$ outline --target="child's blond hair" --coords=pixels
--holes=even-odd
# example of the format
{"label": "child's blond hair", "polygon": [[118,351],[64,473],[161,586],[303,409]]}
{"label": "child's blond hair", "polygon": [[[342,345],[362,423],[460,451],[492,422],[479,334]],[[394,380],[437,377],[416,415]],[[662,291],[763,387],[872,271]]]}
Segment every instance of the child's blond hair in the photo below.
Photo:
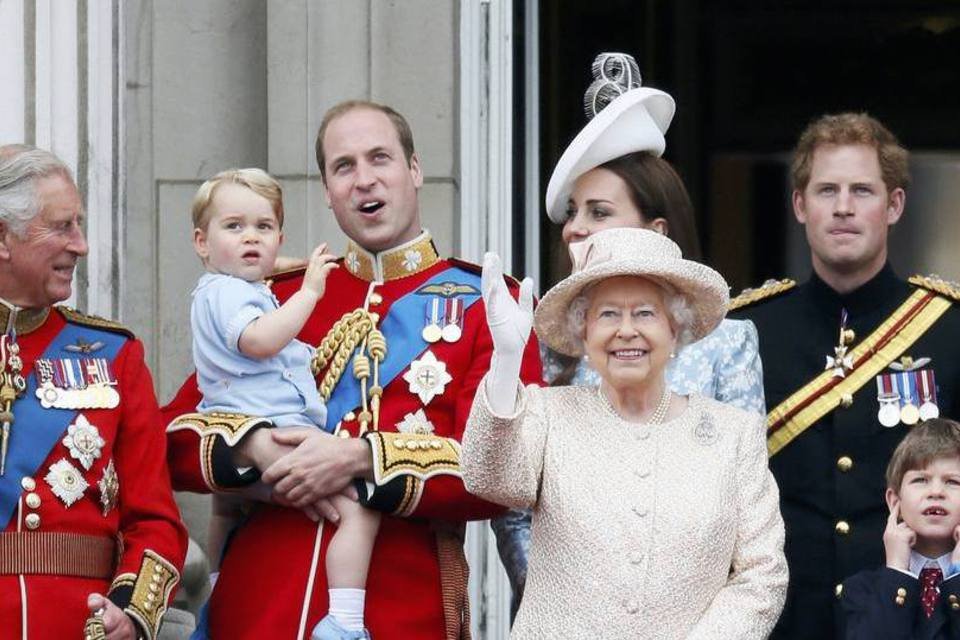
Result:
{"label": "child's blond hair", "polygon": [[910,471],[923,469],[936,459],[953,457],[960,458],[960,424],[952,420],[936,418],[926,421],[911,429],[895,450],[887,467],[886,478],[888,488],[899,494],[902,481],[905,474]]}
{"label": "child's blond hair", "polygon": [[284,212],[282,194],[282,189],[278,181],[260,168],[242,168],[225,170],[217,174],[202,184],[193,198],[192,207],[192,219],[194,227],[206,232],[210,218],[208,211],[216,190],[220,185],[230,183],[244,186],[270,202],[279,225],[282,229],[284,218]]}

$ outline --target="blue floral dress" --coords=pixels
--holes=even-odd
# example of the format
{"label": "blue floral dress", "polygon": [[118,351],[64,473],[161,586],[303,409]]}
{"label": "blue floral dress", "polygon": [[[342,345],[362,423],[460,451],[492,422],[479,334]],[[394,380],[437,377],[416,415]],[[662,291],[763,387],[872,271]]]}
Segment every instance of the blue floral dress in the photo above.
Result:
{"label": "blue floral dress", "polygon": [[[762,415],[766,413],[763,389],[762,367],[759,355],[757,330],[749,320],[724,319],[711,334],[679,351],[676,358],[668,365],[665,375],[670,389],[681,396],[696,393]],[[523,510],[513,510],[490,522],[497,537],[499,553],[510,580],[513,592],[512,615],[516,613],[525,583],[530,539],[531,512]],[[583,358],[578,365],[570,384],[582,386],[599,386],[600,376]],[[542,355],[545,380],[550,384],[559,376],[563,368],[555,353],[544,348]]]}

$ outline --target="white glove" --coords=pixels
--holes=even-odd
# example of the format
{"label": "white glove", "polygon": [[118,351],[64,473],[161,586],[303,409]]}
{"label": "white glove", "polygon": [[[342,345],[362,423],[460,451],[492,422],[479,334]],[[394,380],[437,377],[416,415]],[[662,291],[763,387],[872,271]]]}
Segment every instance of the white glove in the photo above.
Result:
{"label": "white glove", "polygon": [[511,415],[515,409],[520,370],[524,351],[533,324],[533,280],[527,276],[520,285],[519,302],[513,299],[503,278],[502,265],[498,254],[487,252],[484,257],[481,284],[482,297],[486,308],[486,316],[494,347],[489,372],[486,378],[486,391],[489,404],[494,413],[503,416]]}

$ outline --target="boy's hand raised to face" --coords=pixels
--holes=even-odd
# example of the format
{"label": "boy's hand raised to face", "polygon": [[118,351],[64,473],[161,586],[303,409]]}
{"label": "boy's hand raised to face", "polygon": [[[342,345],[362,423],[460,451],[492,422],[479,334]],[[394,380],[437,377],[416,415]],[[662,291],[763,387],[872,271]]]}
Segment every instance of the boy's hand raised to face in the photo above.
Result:
{"label": "boy's hand raised to face", "polygon": [[330,272],[340,266],[335,262],[337,258],[335,255],[327,253],[327,243],[322,243],[315,248],[311,254],[307,264],[307,268],[303,279],[301,289],[308,290],[314,293],[318,299],[323,297],[325,290],[325,286],[326,280]]}
{"label": "boy's hand raised to face", "polygon": [[910,554],[916,540],[916,533],[904,522],[898,522],[900,511],[900,503],[897,499],[892,506],[887,522],[883,537],[887,567],[905,571],[909,571]]}

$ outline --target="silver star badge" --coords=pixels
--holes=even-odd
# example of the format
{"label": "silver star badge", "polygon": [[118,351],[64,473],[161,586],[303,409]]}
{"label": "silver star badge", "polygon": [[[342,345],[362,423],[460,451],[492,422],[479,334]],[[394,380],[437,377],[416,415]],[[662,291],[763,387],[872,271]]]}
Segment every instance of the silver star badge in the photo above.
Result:
{"label": "silver star badge", "polygon": [[78,414],[76,421],[68,427],[67,434],[62,440],[62,444],[68,448],[72,457],[80,462],[84,469],[89,470],[92,466],[95,459],[100,457],[102,448],[106,443],[100,436],[98,429],[94,425],[90,424],[83,414]]}
{"label": "silver star badge", "polygon": [[826,356],[826,361],[825,370],[833,370],[833,376],[843,378],[853,367],[853,363],[852,356],[848,355],[846,346],[839,346],[834,347],[835,357]]}
{"label": "silver star badge", "polygon": [[416,412],[406,414],[401,422],[397,424],[397,431],[404,433],[427,434],[432,434],[435,430],[434,426],[427,417],[422,409],[418,409]]}
{"label": "silver star badge", "polygon": [[104,469],[103,474],[98,483],[101,496],[100,500],[104,517],[117,505],[117,498],[119,490],[119,481],[115,469],[113,460],[111,460]]}
{"label": "silver star badge", "polygon": [[443,393],[446,384],[452,381],[452,376],[447,372],[445,363],[438,360],[432,352],[426,351],[421,359],[412,362],[408,371],[403,375],[403,379],[408,381],[410,392],[418,396],[424,405],[428,404],[434,397]]}
{"label": "silver star badge", "polygon": [[83,493],[89,485],[83,477],[80,471],[64,458],[50,466],[45,479],[54,494],[59,498],[69,507],[82,497]]}

